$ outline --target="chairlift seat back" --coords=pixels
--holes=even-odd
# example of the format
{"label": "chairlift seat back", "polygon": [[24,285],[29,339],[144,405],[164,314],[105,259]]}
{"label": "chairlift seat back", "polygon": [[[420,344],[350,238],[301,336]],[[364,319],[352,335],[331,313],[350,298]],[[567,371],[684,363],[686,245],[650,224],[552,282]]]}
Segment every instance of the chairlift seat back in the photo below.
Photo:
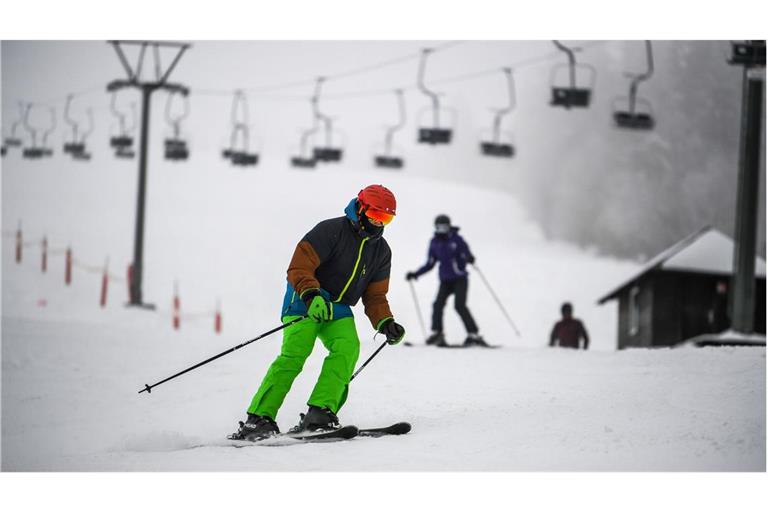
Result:
{"label": "chairlift seat back", "polygon": [[247,166],[252,165],[256,165],[259,159],[258,154],[254,154],[238,151],[232,151],[231,161],[233,165]]}
{"label": "chairlift seat back", "polygon": [[591,100],[591,89],[584,88],[558,87],[552,87],[552,96],[551,105],[556,106],[561,106],[566,108],[577,107],[588,107]]}
{"label": "chairlift seat back", "polygon": [[291,160],[291,166],[299,168],[314,168],[316,165],[316,161],[314,158],[292,157]]}
{"label": "chairlift seat back", "polygon": [[339,148],[327,147],[317,147],[313,148],[313,152],[314,160],[318,161],[327,162],[337,162],[342,160],[343,150]]}
{"label": "chairlift seat back", "polygon": [[115,136],[110,138],[110,146],[116,148],[127,148],[133,145],[133,138],[129,136],[122,135],[120,136]]}
{"label": "chairlift seat back", "polygon": [[78,153],[85,151],[85,143],[65,143],[63,146],[64,153],[69,153],[73,154]]}
{"label": "chairlift seat back", "polygon": [[119,158],[129,159],[133,159],[135,156],[135,152],[131,149],[128,147],[119,147],[115,153],[115,156]]}
{"label": "chairlift seat back", "polygon": [[481,142],[481,150],[482,154],[489,156],[504,157],[513,157],[515,153],[514,147],[510,144],[499,143],[489,142]]}
{"label": "chairlift seat back", "polygon": [[403,159],[399,157],[385,156],[375,156],[374,160],[376,167],[392,168],[399,169],[403,167]]}
{"label": "chairlift seat back", "polygon": [[8,147],[18,147],[22,146],[22,140],[19,138],[15,138],[9,137],[5,139],[5,146]]}
{"label": "chairlift seat back", "polygon": [[655,121],[650,114],[642,112],[637,112],[633,113],[625,111],[616,111],[613,115],[616,125],[623,128],[642,130],[647,130],[652,129],[655,125]]}
{"label": "chairlift seat back", "polygon": [[73,159],[81,161],[90,161],[91,157],[91,154],[84,151],[80,151],[82,152],[76,152],[72,153],[72,155]]}
{"label": "chairlift seat back", "polygon": [[177,148],[182,149],[186,149],[186,140],[171,138],[173,139],[165,139],[164,143],[165,145],[166,151]]}
{"label": "chairlift seat back", "polygon": [[43,149],[41,148],[31,147],[33,148],[25,148],[22,153],[23,158],[35,159],[40,158],[44,155]]}
{"label": "chairlift seat back", "polygon": [[168,160],[187,160],[189,156],[189,152],[186,146],[172,146],[170,147],[166,146],[165,151],[165,158]]}
{"label": "chairlift seat back", "polygon": [[452,129],[432,128],[419,128],[418,135],[418,143],[437,144],[450,144],[452,137]]}

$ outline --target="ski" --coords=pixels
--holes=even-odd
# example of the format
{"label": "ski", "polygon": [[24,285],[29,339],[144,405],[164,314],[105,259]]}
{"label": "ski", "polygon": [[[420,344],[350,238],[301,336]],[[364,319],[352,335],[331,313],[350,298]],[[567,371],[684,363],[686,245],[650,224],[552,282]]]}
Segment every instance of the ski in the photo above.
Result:
{"label": "ski", "polygon": [[364,437],[380,437],[388,435],[401,435],[406,434],[411,431],[411,424],[406,422],[399,422],[387,427],[373,428],[360,429],[357,436]]}
{"label": "ski", "polygon": [[289,433],[283,434],[287,437],[305,442],[313,442],[333,440],[344,440],[353,438],[359,435],[359,428],[353,425],[347,425],[331,431],[314,432],[309,431],[294,433],[295,434]]}
{"label": "ski", "polygon": [[434,347],[438,348],[459,349],[481,348],[494,349],[498,348],[502,348],[502,345],[473,345],[467,346],[462,344],[456,345],[447,344],[445,345],[427,345],[423,343],[404,342],[403,345],[409,347]]}
{"label": "ski", "polygon": [[252,441],[237,439],[228,436],[227,438],[233,447],[240,448],[250,446],[281,446],[302,443],[325,442],[331,442],[347,440],[356,437],[360,431],[355,425],[347,425],[331,431],[326,431],[318,432],[308,431],[293,433],[287,432]]}
{"label": "ski", "polygon": [[491,344],[481,345],[451,345],[445,344],[447,345],[434,345],[438,348],[459,349],[469,349],[474,348],[487,349],[491,349],[500,348],[502,345],[489,345]]}

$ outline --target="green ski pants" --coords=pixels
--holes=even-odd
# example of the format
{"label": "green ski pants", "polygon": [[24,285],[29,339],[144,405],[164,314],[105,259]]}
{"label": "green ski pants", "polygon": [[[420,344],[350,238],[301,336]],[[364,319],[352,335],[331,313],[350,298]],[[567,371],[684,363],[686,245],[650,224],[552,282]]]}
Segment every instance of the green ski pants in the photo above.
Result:
{"label": "green ski pants", "polygon": [[[305,362],[311,353],[318,336],[329,352],[323,363],[321,372],[307,404],[319,407],[328,407],[335,415],[347,399],[349,382],[359,355],[360,344],[353,317],[346,317],[323,323],[317,323],[309,319],[301,321],[284,329],[281,353],[273,362],[251,402],[248,413],[266,416],[275,420],[278,412],[295,379],[302,370]],[[285,323],[297,318],[297,316],[286,316],[281,319]]]}

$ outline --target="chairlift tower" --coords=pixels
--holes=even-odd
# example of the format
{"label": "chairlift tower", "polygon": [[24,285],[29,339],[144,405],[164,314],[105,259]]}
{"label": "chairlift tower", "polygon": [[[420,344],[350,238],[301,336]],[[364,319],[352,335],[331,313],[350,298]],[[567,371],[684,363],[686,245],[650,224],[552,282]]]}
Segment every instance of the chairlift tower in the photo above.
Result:
{"label": "chairlift tower", "polygon": [[[154,306],[143,302],[142,293],[143,260],[146,186],[147,174],[147,156],[151,97],[153,92],[160,90],[179,93],[186,97],[190,91],[187,87],[176,83],[169,83],[168,79],[183,54],[191,45],[186,43],[147,41],[107,41],[113,46],[127,75],[127,79],[112,80],[107,86],[107,92],[113,92],[126,88],[135,88],[142,92],[142,110],[139,155],[139,170],[134,249],[132,268],[132,277],[130,285],[130,300],[128,305],[154,309]],[[148,46],[154,50],[154,80],[142,80],[142,68]],[[177,49],[177,53],[169,66],[163,72],[160,60],[160,51],[163,47]],[[140,46],[138,60],[134,69],[128,61],[121,46]]]}
{"label": "chairlift tower", "polygon": [[733,280],[731,288],[731,325],[733,330],[743,333],[752,333],[754,329],[755,287],[755,263],[758,209],[758,197],[760,168],[760,149],[763,127],[763,104],[765,76],[766,41],[762,40],[733,44],[730,64],[743,66],[743,82],[741,124],[737,194]]}

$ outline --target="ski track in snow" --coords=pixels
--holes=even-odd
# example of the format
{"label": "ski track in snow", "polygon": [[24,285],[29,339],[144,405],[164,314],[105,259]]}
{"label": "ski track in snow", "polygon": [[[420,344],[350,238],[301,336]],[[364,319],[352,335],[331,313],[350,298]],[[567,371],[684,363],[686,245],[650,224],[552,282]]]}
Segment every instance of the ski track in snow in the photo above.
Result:
{"label": "ski track in snow", "polygon": [[[212,161],[208,165],[154,165],[149,184],[144,295],[160,307],[157,313],[124,308],[125,284],[111,284],[108,307],[98,308],[99,276],[75,271],[71,287],[63,287],[63,258],[50,256],[48,274],[40,274],[38,247],[26,246],[22,265],[14,263],[12,238],[2,240],[2,469],[8,471],[181,471],[189,470],[334,471],[765,470],[765,348],[629,350],[615,353],[616,306],[596,306],[596,299],[638,268],[638,264],[602,257],[570,245],[546,240],[527,219],[513,197],[505,193],[396,174],[323,169],[297,175],[278,162],[241,172]],[[143,394],[139,389],[278,325],[287,262],[297,241],[316,221],[341,214],[344,205],[363,185],[382,182],[399,196],[398,217],[386,230],[394,254],[390,302],[412,341],[421,342],[421,333],[404,273],[424,263],[433,216],[446,211],[461,226],[483,270],[523,334],[517,339],[477,275],[470,279],[469,305],[487,339],[502,349],[442,350],[424,347],[386,347],[355,381],[340,416],[343,422],[369,428],[408,420],[414,427],[408,435],[320,444],[231,448],[224,437],[235,430],[266,369],[279,350],[279,333]],[[47,235],[52,247],[72,243],[76,258],[100,265],[108,254],[112,273],[121,274],[130,257],[133,232],[135,165],[84,166],[60,160],[30,164],[7,158],[3,160],[3,232],[15,230],[21,218],[26,241]],[[580,352],[544,348],[561,301],[570,299],[590,332],[595,350]],[[326,353],[319,342],[276,419],[283,431],[296,424]],[[183,311],[209,311],[218,296],[223,300],[224,334],[213,335],[212,319],[185,320],[180,331],[172,331],[169,312],[174,280],[179,279]],[[428,316],[437,282],[435,270],[415,283],[423,315]],[[379,346],[360,306],[355,308],[362,346],[361,362]],[[463,331],[450,303],[445,316],[449,342],[461,343]]]}

